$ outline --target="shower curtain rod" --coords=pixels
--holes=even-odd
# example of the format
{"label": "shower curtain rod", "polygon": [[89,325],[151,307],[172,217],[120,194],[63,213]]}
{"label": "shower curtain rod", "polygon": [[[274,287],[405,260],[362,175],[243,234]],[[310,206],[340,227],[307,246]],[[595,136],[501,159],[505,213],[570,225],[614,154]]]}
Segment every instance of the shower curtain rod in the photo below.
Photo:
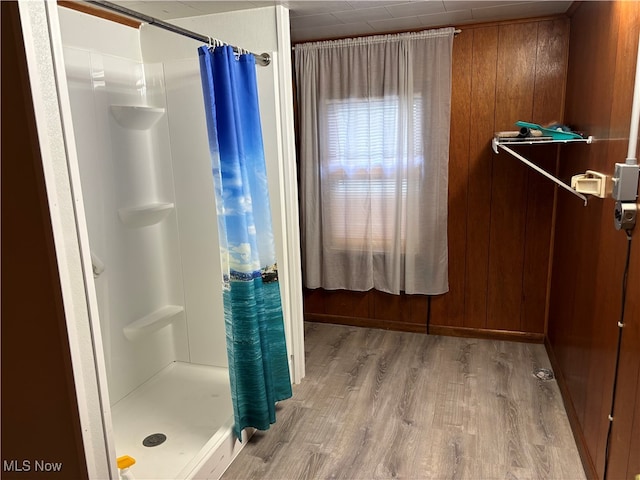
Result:
{"label": "shower curtain rod", "polygon": [[[316,42],[331,41],[335,39],[329,39],[330,40],[321,40],[317,41],[315,40],[311,40],[307,42],[301,42],[297,44],[293,45],[292,46],[290,50],[295,51],[297,45],[301,45],[305,43],[314,43]],[[455,29],[454,32],[454,37],[463,32],[461,29]],[[354,38],[361,38],[359,37],[348,37],[345,39]],[[337,40],[345,40],[343,39],[336,39]],[[408,33],[412,33],[410,32],[405,32]],[[382,34],[380,35],[384,35],[386,34]]]}
{"label": "shower curtain rod", "polygon": [[[93,4],[106,9],[111,10],[126,16],[134,18],[143,22],[172,32],[181,35],[209,44],[216,41],[220,42],[226,45],[226,43],[212,37],[194,32],[188,30],[158,19],[124,7],[111,2],[99,0],[86,0],[87,3]],[[271,59],[268,53],[257,54],[234,46],[231,46],[236,53],[248,53],[254,56],[256,63],[262,66],[270,65]]]}

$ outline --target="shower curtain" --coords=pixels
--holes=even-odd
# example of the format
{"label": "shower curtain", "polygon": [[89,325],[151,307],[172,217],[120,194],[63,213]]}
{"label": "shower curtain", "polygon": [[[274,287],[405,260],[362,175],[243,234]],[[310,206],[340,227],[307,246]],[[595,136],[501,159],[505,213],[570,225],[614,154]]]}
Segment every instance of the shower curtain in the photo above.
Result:
{"label": "shower curtain", "polygon": [[275,420],[275,403],[292,396],[281,305],[260,121],[254,57],[248,54],[237,57],[230,46],[217,47],[212,52],[207,46],[199,47],[199,55],[218,219],[220,251],[222,261],[224,310],[229,371],[235,424],[234,432],[240,440],[243,428],[251,427],[266,431]]}

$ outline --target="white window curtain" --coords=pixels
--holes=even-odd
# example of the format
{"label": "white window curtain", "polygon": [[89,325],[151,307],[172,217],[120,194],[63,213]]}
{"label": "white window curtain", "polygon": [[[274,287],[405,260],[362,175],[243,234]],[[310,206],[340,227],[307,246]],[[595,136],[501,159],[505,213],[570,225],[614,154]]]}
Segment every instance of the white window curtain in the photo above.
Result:
{"label": "white window curtain", "polygon": [[447,216],[449,136],[451,93],[451,63],[454,28],[446,28],[421,32],[302,44],[295,47],[295,65],[299,114],[299,144],[301,184],[301,225],[305,285],[309,288],[342,289],[364,291],[374,288],[388,293],[439,294],[448,291]]}

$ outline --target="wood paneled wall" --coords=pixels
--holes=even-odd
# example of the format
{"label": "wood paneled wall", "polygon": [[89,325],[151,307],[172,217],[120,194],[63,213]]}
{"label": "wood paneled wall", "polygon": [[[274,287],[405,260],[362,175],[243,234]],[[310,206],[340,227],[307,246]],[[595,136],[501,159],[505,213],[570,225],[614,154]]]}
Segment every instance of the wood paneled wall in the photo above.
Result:
{"label": "wood paneled wall", "polygon": [[[17,2],[0,2],[2,26],[2,70],[11,73],[2,77],[2,118],[7,120],[2,123],[1,209],[2,297],[1,301],[2,425],[2,479],[88,479],[65,319],[65,315],[41,160]],[[35,460],[63,464],[60,471],[36,471]]]}
{"label": "wood paneled wall", "polygon": [[[493,154],[490,143],[495,131],[516,129],[513,123],[519,119],[543,124],[562,119],[570,22],[565,18],[496,24],[492,26],[465,26],[454,42],[449,184],[449,293],[431,299],[429,332],[497,336],[505,332],[525,338],[541,341],[544,333],[555,188],[554,184],[505,153]],[[421,331],[425,331],[428,298],[424,297],[393,297],[375,292],[360,293],[315,291],[305,293],[305,314],[308,319]],[[522,149],[529,157],[548,170],[556,171],[556,148],[539,147]],[[378,307],[385,304],[385,317],[380,319]]]}
{"label": "wood paneled wall", "polygon": [[365,292],[360,292],[341,290],[332,291],[321,289],[310,290],[304,289],[304,315],[306,320],[313,321],[405,331],[420,333],[427,333],[428,301],[427,296],[419,295],[393,295],[373,290]]}
{"label": "wood paneled wall", "polygon": [[[548,327],[548,346],[588,474],[592,478],[602,478],[614,376],[615,357],[621,306],[621,285],[626,252],[626,235],[613,228],[613,199],[591,199],[587,208],[570,198],[558,196]],[[596,142],[586,148],[564,147],[559,172],[565,176],[591,169],[612,175],[615,162],[623,162],[626,157],[638,37],[640,30],[640,4],[636,2],[582,2],[572,16],[565,120],[596,137]],[[617,396],[612,427],[611,453],[607,479],[630,479],[640,471],[640,229],[636,227],[630,267]]]}
{"label": "wood paneled wall", "polygon": [[[544,330],[555,185],[506,153],[493,154],[489,143],[495,131],[515,130],[514,121],[523,120],[544,124],[562,119],[570,22],[566,19],[515,23],[476,28],[465,28],[454,44],[454,77],[452,107],[449,202],[449,243],[450,293],[432,299],[430,325],[435,326],[517,332],[542,335]],[[555,171],[556,147],[538,146],[519,148],[525,155],[547,170]]]}

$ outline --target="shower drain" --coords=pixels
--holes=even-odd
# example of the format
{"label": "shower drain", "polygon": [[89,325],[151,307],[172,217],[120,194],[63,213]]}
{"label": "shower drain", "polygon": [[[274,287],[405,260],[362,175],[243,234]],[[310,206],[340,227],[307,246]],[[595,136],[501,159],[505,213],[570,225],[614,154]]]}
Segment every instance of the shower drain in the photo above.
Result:
{"label": "shower drain", "polygon": [[165,442],[167,438],[165,434],[159,433],[155,433],[146,437],[142,442],[143,446],[148,447],[154,447],[159,445]]}
{"label": "shower drain", "polygon": [[552,370],[550,369],[544,368],[540,368],[534,371],[534,376],[541,380],[550,380],[554,379],[554,374]]}

